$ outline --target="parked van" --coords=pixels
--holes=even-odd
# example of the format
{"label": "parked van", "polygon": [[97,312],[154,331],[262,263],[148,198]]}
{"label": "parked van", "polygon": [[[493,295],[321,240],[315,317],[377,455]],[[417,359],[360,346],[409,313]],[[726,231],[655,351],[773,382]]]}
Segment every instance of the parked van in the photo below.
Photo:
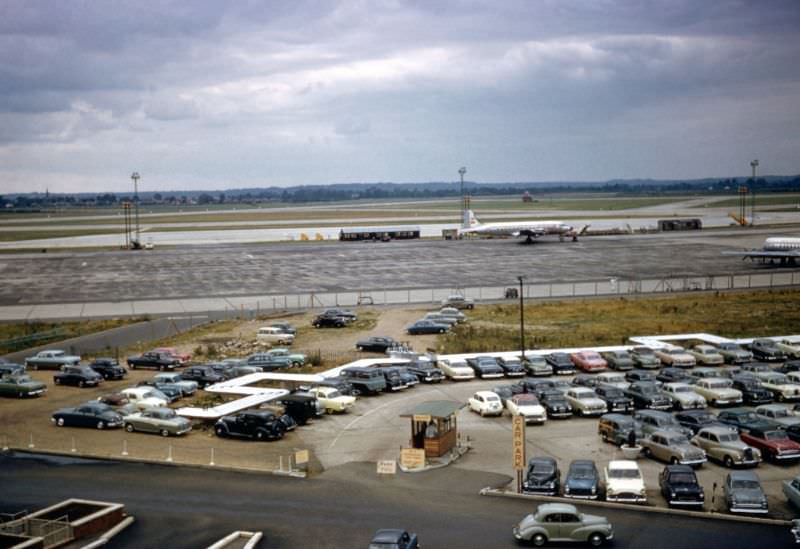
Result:
{"label": "parked van", "polygon": [[281,328],[274,326],[260,327],[255,338],[260,342],[264,342],[272,344],[286,345],[290,345],[293,343],[295,335],[283,332]]}

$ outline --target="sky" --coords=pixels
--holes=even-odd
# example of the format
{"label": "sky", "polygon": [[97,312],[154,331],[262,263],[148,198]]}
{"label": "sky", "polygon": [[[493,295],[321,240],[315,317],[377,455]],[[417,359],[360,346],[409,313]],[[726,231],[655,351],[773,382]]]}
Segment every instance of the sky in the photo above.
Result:
{"label": "sky", "polygon": [[131,172],[140,172],[139,190],[223,189],[351,182],[458,181],[458,168],[467,167],[466,180],[481,182],[554,181],[598,181],[635,178],[680,179],[750,175],[750,160],[759,158],[759,174],[794,175],[800,171],[800,0],[535,0],[293,1],[0,0],[0,192],[126,192],[132,189]]}

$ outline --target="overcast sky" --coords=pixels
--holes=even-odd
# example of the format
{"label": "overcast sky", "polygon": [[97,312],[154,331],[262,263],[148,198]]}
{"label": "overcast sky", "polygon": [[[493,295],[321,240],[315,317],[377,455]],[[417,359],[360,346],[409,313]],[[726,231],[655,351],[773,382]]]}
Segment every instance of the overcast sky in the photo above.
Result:
{"label": "overcast sky", "polygon": [[128,191],[131,171],[139,170],[141,190],[200,189],[349,182],[458,181],[458,167],[467,166],[467,179],[480,182],[678,178],[747,175],[751,159],[759,157],[762,174],[800,174],[800,2],[796,0],[666,0],[662,2],[607,0],[364,1],[77,1],[0,0],[0,192]]}

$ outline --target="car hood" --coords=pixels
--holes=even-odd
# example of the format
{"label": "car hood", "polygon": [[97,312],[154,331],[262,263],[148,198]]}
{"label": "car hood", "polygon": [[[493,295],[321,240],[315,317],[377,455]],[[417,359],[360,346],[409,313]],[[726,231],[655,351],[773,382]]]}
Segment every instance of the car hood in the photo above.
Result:
{"label": "car hood", "polygon": [[572,489],[589,489],[596,486],[598,483],[598,479],[588,478],[573,478],[567,478],[566,484]]}
{"label": "car hood", "polygon": [[638,493],[644,490],[644,483],[642,479],[623,479],[609,478],[607,484],[608,487],[618,492],[631,492]]}
{"label": "car hood", "polygon": [[689,444],[679,444],[672,447],[678,452],[685,457],[698,457],[696,458],[704,457],[705,454],[703,450],[693,445]]}
{"label": "car hood", "polygon": [[540,405],[523,405],[521,406],[517,406],[517,409],[520,415],[527,416],[531,415],[536,416],[544,414],[545,412],[544,408]]}
{"label": "car hood", "polygon": [[737,503],[753,503],[760,504],[764,499],[764,494],[762,490],[756,488],[752,489],[736,488],[732,492],[731,494]]}
{"label": "car hood", "polygon": [[731,399],[741,398],[741,392],[736,389],[728,388],[722,388],[720,389],[705,389],[708,391],[724,399],[733,398]]}
{"label": "car hood", "polygon": [[697,484],[683,483],[669,483],[669,489],[673,492],[677,494],[698,494],[703,492],[702,487]]}

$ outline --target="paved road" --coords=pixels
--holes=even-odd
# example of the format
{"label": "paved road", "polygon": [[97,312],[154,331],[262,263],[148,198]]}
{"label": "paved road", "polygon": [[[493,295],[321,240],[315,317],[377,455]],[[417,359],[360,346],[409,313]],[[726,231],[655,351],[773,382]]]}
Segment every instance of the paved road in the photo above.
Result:
{"label": "paved road", "polygon": [[[0,512],[39,508],[70,497],[76,497],[121,502],[138,519],[133,527],[114,540],[110,547],[127,548],[157,547],[200,548],[234,530],[260,530],[266,535],[260,546],[273,549],[296,548],[364,548],[375,528],[402,526],[417,531],[426,549],[459,547],[469,549],[517,547],[510,535],[511,526],[534,507],[527,501],[477,496],[480,487],[503,484],[507,479],[499,475],[469,471],[455,467],[419,474],[377,479],[372,464],[350,464],[312,480],[303,481],[247,474],[147,465],[62,459],[23,459],[0,456],[0,483],[3,487]],[[779,547],[788,545],[790,535],[786,527],[756,525],[629,512],[587,508],[583,510],[608,516],[616,528],[616,548],[725,548]]]}

